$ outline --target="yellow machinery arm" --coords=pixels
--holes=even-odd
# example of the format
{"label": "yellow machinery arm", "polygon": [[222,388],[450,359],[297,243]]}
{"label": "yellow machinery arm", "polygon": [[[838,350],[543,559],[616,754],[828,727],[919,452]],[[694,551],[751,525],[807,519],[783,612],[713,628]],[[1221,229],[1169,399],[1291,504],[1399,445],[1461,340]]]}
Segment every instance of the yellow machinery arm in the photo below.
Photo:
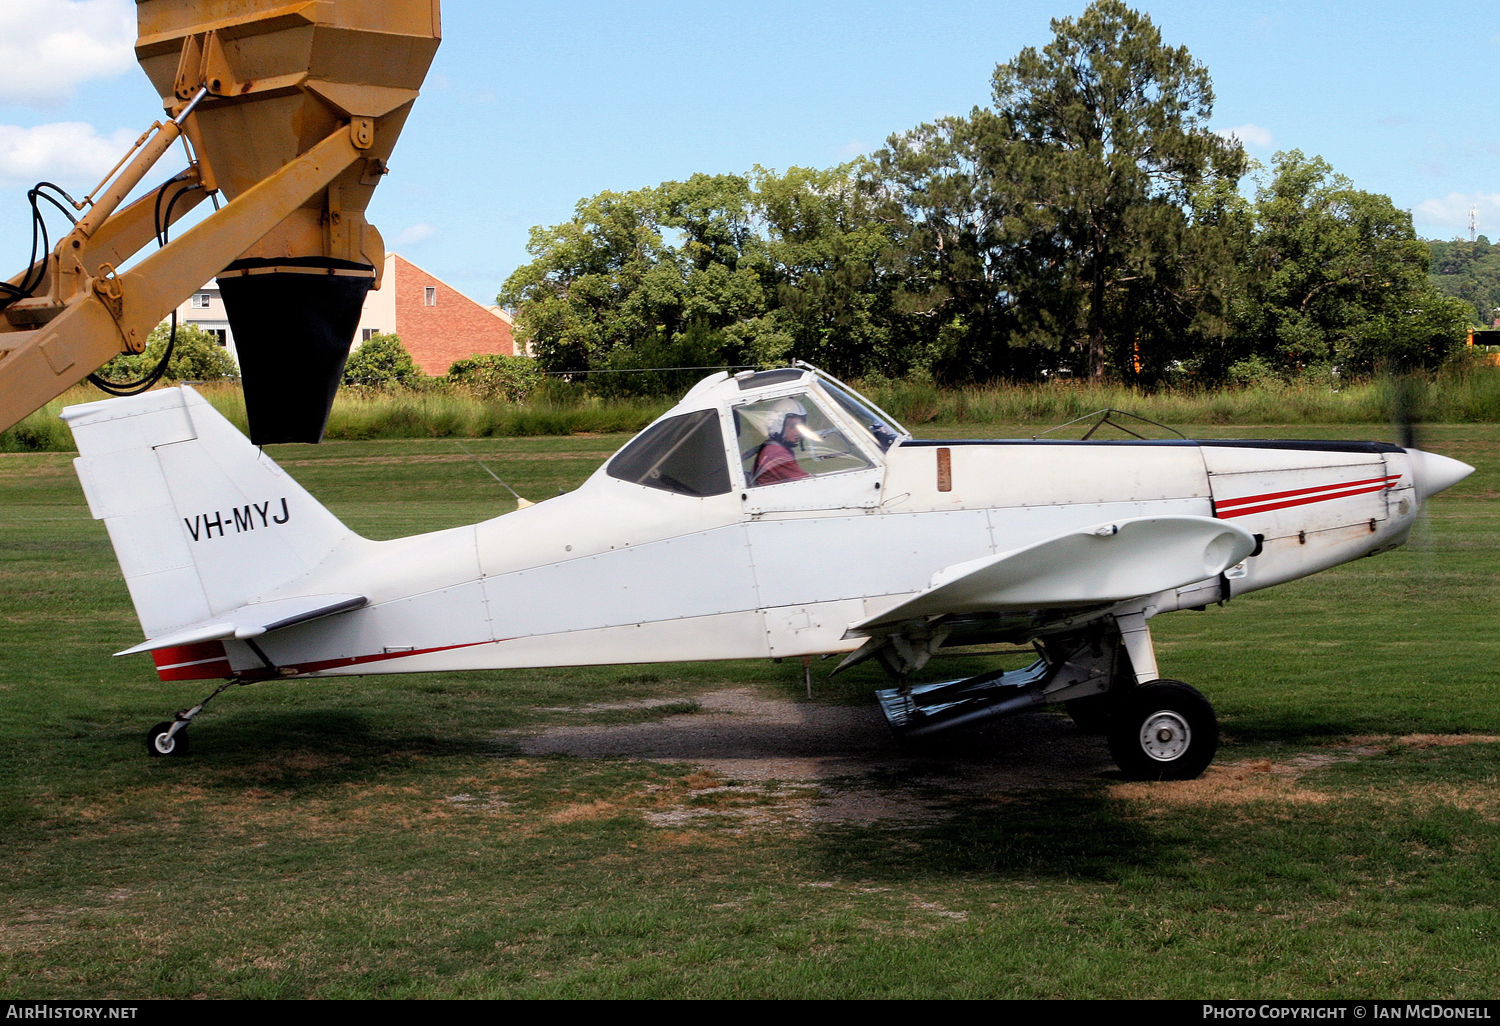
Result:
{"label": "yellow machinery arm", "polygon": [[[150,331],[211,276],[220,275],[240,357],[254,439],[259,418],[261,441],[319,439],[366,290],[377,283],[384,261],[383,240],[363,216],[440,41],[439,0],[138,0],[137,60],[160,94],[170,120],[153,126],[110,176],[77,207],[87,211],[38,267],[11,278],[12,290],[38,278],[26,297],[0,296],[0,429],[8,428],[122,352],[141,352]],[[216,190],[229,200],[222,208],[124,272],[117,269],[166,227]],[[184,135],[193,158],[187,170],[123,209],[120,204],[168,149]]]}

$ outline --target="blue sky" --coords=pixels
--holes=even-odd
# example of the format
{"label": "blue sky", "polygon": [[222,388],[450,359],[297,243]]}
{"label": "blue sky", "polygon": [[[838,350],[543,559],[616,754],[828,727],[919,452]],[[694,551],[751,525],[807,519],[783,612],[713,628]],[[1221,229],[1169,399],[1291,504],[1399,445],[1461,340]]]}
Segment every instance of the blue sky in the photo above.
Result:
{"label": "blue sky", "polygon": [[[878,147],[890,133],[989,101],[988,80],[996,64],[1050,38],[1049,19],[1080,14],[1083,3],[767,2],[751,4],[656,2],[499,3],[445,0],[443,45],[369,212],[389,245],[475,298],[489,303],[508,274],[524,260],[528,229],[568,219],[577,200],[605,189],[627,190],[701,172],[744,172],[751,167],[826,166]],[[1443,239],[1467,233],[1469,206],[1478,206],[1479,231],[1500,240],[1500,125],[1490,101],[1500,58],[1500,23],[1493,4],[1140,2],[1171,45],[1184,45],[1210,69],[1217,98],[1213,128],[1237,131],[1258,159],[1291,147],[1324,156],[1360,188],[1387,194],[1414,215],[1419,234]],[[42,176],[84,193],[117,152],[159,114],[159,101],[130,56],[134,10],[128,0],[5,0],[0,6],[0,257],[18,271],[30,241],[23,190]]]}

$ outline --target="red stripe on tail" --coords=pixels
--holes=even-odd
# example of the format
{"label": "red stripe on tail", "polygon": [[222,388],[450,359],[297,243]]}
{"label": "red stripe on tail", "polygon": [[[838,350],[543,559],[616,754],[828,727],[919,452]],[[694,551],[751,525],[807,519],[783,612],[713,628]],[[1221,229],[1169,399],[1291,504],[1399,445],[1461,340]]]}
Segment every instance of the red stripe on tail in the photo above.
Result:
{"label": "red stripe on tail", "polygon": [[235,676],[222,641],[214,641],[156,649],[151,652],[159,677],[163,681],[170,681],[227,678]]}

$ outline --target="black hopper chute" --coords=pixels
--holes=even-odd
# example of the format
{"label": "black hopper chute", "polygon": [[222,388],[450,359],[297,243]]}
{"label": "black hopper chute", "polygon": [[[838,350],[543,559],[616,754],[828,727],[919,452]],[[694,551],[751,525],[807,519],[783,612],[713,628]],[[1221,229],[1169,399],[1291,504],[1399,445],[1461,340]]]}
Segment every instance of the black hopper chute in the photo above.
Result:
{"label": "black hopper chute", "polygon": [[288,442],[321,442],[366,296],[374,282],[374,268],[367,264],[321,257],[249,258],[232,262],[217,278],[233,335],[241,371],[252,443],[258,445]]}

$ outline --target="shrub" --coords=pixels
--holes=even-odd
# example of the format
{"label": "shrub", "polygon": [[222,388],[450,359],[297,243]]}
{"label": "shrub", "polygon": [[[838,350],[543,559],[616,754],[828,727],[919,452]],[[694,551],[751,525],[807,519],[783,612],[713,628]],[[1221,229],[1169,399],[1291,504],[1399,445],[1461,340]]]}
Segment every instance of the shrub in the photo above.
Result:
{"label": "shrub", "polygon": [[[238,368],[226,348],[220,344],[217,336],[194,325],[178,325],[176,338],[164,377],[172,381],[209,381],[238,380]],[[160,361],[168,343],[170,324],[164,323],[157,326],[148,337],[146,348],[141,354],[123,354],[114,358],[97,372],[107,380],[123,383],[138,381],[153,371]]]}
{"label": "shrub", "polygon": [[395,385],[410,386],[422,377],[419,369],[396,335],[387,333],[379,333],[372,336],[351,353],[345,365],[343,380],[344,384],[376,388],[383,388]]}
{"label": "shrub", "polygon": [[1282,380],[1271,363],[1260,354],[1253,354],[1234,363],[1228,368],[1227,377],[1231,384],[1240,387],[1278,383]]}
{"label": "shrub", "polygon": [[474,354],[452,364],[447,375],[454,383],[462,386],[478,399],[515,403],[524,401],[542,382],[545,376],[533,359],[523,356],[509,356],[497,354]]}

